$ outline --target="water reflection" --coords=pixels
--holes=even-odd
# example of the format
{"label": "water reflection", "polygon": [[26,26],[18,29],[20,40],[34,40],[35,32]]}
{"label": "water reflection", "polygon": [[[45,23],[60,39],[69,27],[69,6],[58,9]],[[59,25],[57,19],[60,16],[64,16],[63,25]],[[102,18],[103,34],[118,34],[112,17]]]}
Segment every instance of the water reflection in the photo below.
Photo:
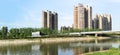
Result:
{"label": "water reflection", "polygon": [[[99,40],[95,39],[97,40],[87,41],[74,42],[64,43],[58,43],[44,44],[36,43],[32,44],[20,45],[12,45],[4,46],[0,46],[0,55],[80,55],[87,52],[99,51],[106,50],[113,46],[117,47],[115,46],[120,46],[119,44],[116,44],[120,42],[120,39],[115,39],[103,40]],[[112,43],[117,43],[115,44],[110,44]]]}
{"label": "water reflection", "polygon": [[24,45],[22,46],[1,46],[0,49],[0,55],[20,55],[18,54],[22,55],[26,55],[26,54],[30,55],[31,50],[31,46]]}
{"label": "water reflection", "polygon": [[79,47],[75,47],[74,50],[74,55],[78,55],[88,52],[100,51],[110,49],[108,48],[112,47],[112,45],[108,45],[96,44],[84,44]]}
{"label": "water reflection", "polygon": [[44,44],[40,46],[40,50],[42,55],[58,55],[58,45],[54,44],[48,44],[50,45]]}

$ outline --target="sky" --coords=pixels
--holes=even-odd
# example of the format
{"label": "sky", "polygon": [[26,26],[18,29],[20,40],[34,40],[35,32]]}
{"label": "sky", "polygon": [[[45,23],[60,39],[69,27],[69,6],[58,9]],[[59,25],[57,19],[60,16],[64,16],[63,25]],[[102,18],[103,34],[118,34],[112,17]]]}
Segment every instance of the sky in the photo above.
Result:
{"label": "sky", "polygon": [[41,28],[42,26],[42,10],[46,11],[47,10],[54,11],[58,13],[58,24],[59,30],[61,26],[72,26],[73,22],[73,9],[76,4],[77,6],[79,2],[80,3],[86,6],[86,5],[91,6],[92,6],[92,13],[93,11],[92,15],[93,17],[91,18],[94,18],[94,15],[97,14],[105,14],[103,13],[111,14],[112,18],[112,29],[115,30],[120,30],[120,19],[119,21],[120,17],[120,0],[0,0],[0,27],[5,26],[7,26],[9,28],[20,28],[24,27]]}

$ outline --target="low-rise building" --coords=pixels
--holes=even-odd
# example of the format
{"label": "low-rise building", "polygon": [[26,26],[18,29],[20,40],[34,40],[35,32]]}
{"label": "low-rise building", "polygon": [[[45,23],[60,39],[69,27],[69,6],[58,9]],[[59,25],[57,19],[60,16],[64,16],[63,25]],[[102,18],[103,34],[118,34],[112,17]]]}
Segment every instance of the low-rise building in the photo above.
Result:
{"label": "low-rise building", "polygon": [[32,32],[32,37],[41,37],[40,32]]}

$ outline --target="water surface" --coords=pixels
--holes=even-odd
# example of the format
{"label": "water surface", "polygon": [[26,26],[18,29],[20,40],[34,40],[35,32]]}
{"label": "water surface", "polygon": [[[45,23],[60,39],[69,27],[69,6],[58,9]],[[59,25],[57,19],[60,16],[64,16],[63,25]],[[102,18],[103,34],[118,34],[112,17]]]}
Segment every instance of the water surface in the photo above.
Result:
{"label": "water surface", "polygon": [[14,45],[0,46],[0,55],[81,55],[81,54],[90,52],[99,51],[106,50],[112,47],[116,47],[116,48],[120,46],[119,44],[120,42],[120,38],[116,38],[116,39],[101,40],[96,40],[98,39],[90,41],[71,42],[57,43],[44,44],[40,43],[25,44],[23,45],[16,45],[16,44]]}

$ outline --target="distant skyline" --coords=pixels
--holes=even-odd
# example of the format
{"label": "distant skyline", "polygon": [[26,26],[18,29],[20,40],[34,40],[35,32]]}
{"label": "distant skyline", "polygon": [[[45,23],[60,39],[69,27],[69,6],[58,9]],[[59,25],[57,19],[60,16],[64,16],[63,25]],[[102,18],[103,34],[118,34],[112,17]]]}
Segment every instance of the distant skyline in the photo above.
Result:
{"label": "distant skyline", "polygon": [[41,28],[42,26],[42,10],[48,10],[55,11],[57,12],[59,17],[58,18],[58,24],[59,30],[61,26],[72,26],[73,22],[73,11],[74,5],[78,5],[78,3],[80,3],[86,6],[86,5],[91,6],[92,6],[93,15],[92,19],[96,13],[99,14],[105,14],[103,13],[111,14],[112,20],[112,29],[115,30],[120,30],[120,14],[119,16],[120,10],[119,12],[120,8],[120,0],[63,0],[65,1],[61,0],[0,0],[0,27],[3,26],[8,26],[10,28],[19,28],[24,27]]}

